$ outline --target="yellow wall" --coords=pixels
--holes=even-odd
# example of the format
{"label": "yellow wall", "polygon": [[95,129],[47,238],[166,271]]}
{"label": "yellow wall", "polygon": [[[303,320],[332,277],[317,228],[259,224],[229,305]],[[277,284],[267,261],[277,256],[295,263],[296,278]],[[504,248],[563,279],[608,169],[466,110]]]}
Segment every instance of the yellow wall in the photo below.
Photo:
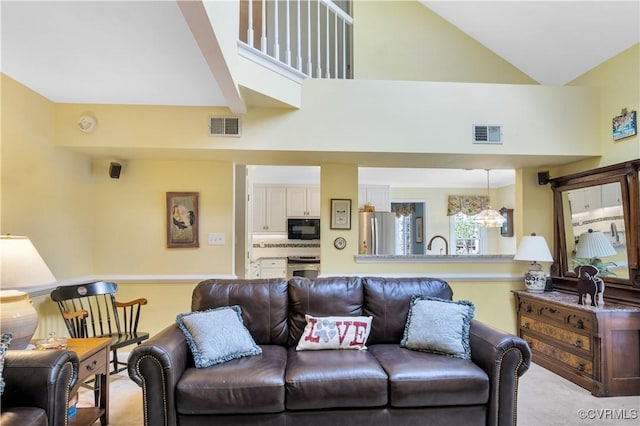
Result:
{"label": "yellow wall", "polygon": [[2,211],[0,232],[4,234],[25,235],[30,238],[58,280],[87,275],[93,272],[92,253],[94,242],[93,200],[91,162],[83,156],[54,146],[55,104],[6,76],[2,73],[2,146],[2,178],[1,183]]}
{"label": "yellow wall", "polygon": [[559,170],[563,175],[640,158],[640,134],[613,142],[612,133],[612,118],[619,115],[625,107],[629,112],[637,110],[637,117],[640,118],[640,44],[636,44],[615,57],[591,70],[570,83],[572,85],[590,87],[598,90],[599,97],[597,122],[599,130],[598,135],[602,157],[597,160],[588,160],[563,167]]}
{"label": "yellow wall", "polygon": [[[119,179],[111,179],[108,174],[109,161],[94,161],[93,171],[95,199],[92,210],[96,221],[94,253],[95,274],[233,274],[233,168],[232,163],[209,161],[134,160],[126,162]],[[199,248],[166,248],[166,192],[199,192]],[[225,245],[207,245],[208,232],[225,233]]]}
{"label": "yellow wall", "polygon": [[444,81],[526,84],[537,84],[534,80],[464,33],[415,0],[368,1],[362,0],[353,2],[353,14],[355,22],[353,29],[354,47],[353,70],[356,79]]}

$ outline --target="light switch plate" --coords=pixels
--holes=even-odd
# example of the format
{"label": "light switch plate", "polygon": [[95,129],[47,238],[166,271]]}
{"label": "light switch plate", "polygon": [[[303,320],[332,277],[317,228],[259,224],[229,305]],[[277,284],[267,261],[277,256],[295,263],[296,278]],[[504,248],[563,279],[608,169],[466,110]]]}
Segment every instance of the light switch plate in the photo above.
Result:
{"label": "light switch plate", "polygon": [[225,234],[223,233],[208,233],[208,244],[211,245],[224,245],[225,243]]}

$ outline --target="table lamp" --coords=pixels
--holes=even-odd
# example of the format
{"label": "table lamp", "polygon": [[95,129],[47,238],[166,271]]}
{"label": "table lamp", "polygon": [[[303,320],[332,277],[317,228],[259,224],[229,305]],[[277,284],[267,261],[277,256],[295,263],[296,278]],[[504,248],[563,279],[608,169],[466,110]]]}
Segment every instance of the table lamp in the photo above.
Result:
{"label": "table lamp", "polygon": [[32,338],[38,323],[37,313],[30,300],[28,294],[17,289],[50,284],[57,282],[55,278],[29,238],[22,236],[16,236],[0,235],[0,334],[10,332],[14,335],[9,349],[25,349]]}
{"label": "table lamp", "polygon": [[600,258],[614,255],[617,253],[615,249],[604,234],[602,232],[589,229],[588,232],[582,233],[579,238],[576,253],[576,259],[578,264],[589,264],[595,266],[601,275],[608,275],[609,273],[607,266],[607,263],[603,263]]}
{"label": "table lamp", "polygon": [[532,233],[531,236],[525,236],[520,244],[516,254],[513,260],[531,261],[529,269],[525,276],[525,284],[527,291],[531,292],[540,293],[544,292],[546,284],[546,275],[538,261],[543,261],[552,262],[553,258],[544,237]]}

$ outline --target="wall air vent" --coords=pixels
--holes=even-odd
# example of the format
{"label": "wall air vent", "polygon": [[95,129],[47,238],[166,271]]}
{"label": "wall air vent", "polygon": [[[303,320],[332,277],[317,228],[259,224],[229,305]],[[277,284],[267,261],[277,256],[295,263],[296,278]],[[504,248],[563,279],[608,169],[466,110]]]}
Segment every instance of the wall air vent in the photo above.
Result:
{"label": "wall air vent", "polygon": [[241,133],[240,132],[240,118],[231,116],[210,116],[209,131],[209,136],[228,136],[239,137]]}
{"label": "wall air vent", "polygon": [[473,125],[473,144],[503,144],[502,135],[502,130],[501,126],[497,125]]}

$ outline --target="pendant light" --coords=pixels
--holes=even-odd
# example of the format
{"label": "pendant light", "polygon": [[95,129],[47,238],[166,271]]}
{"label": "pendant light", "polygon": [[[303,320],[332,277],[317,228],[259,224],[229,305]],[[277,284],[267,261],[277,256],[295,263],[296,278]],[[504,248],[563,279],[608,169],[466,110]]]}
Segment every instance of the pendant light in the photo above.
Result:
{"label": "pendant light", "polygon": [[490,170],[486,168],[487,174],[487,203],[485,204],[485,208],[479,214],[475,216],[474,220],[479,226],[484,227],[501,227],[506,220],[498,211],[492,210],[491,206],[489,202],[489,187],[490,189],[489,180],[489,174]]}

